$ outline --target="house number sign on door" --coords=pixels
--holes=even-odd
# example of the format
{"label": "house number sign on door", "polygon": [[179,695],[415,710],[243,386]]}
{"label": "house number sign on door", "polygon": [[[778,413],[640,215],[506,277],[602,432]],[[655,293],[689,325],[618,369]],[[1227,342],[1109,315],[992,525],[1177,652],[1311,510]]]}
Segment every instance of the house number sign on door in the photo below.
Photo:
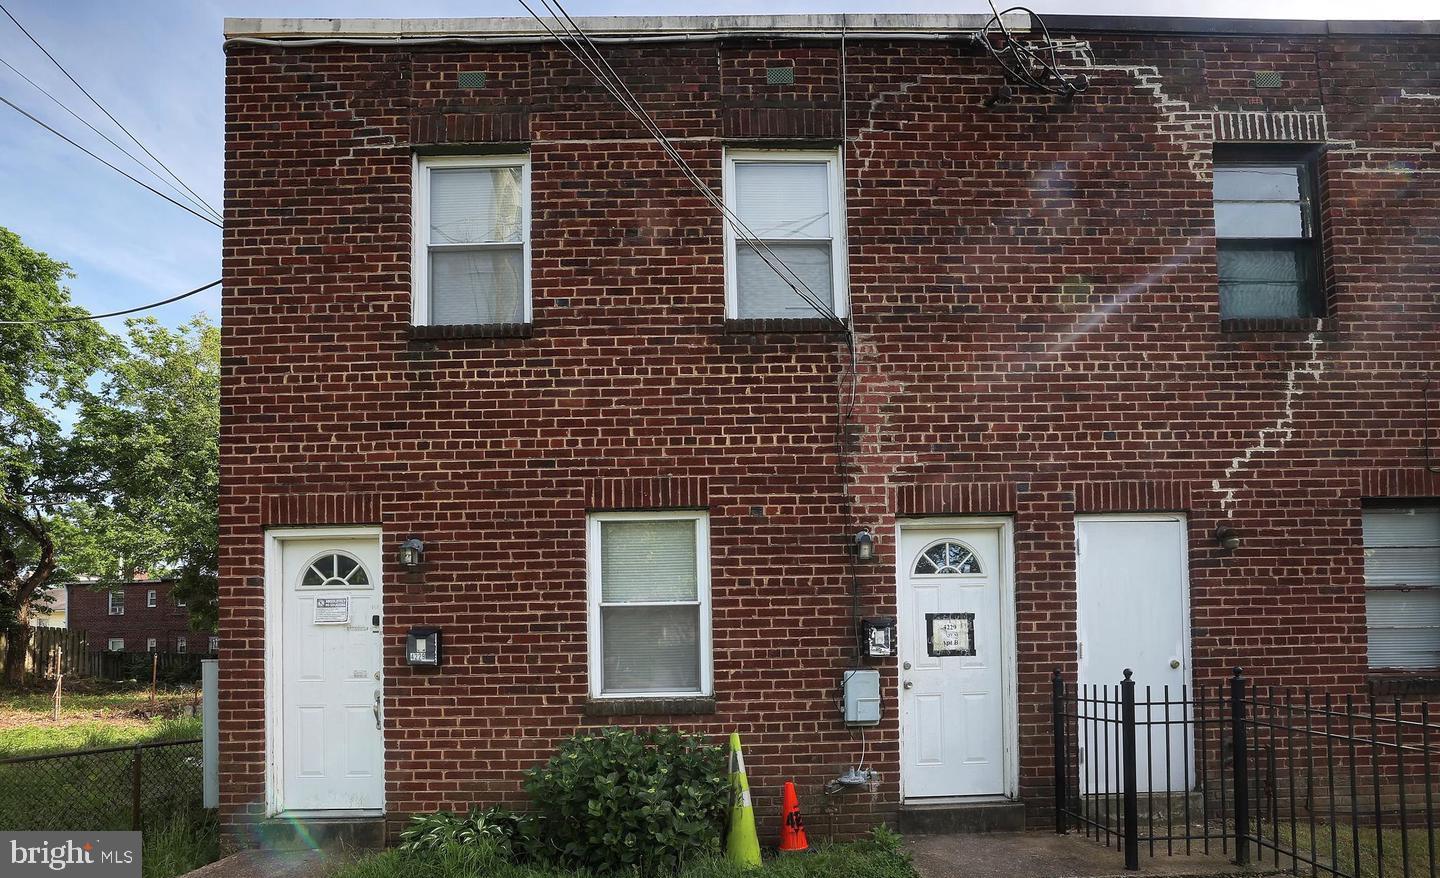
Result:
{"label": "house number sign on door", "polygon": [[930,656],[975,656],[974,627],[974,613],[927,613],[926,617],[927,631],[927,651]]}
{"label": "house number sign on door", "polygon": [[336,596],[334,597],[319,597],[315,598],[313,622],[317,624],[347,624],[350,620],[350,596]]}

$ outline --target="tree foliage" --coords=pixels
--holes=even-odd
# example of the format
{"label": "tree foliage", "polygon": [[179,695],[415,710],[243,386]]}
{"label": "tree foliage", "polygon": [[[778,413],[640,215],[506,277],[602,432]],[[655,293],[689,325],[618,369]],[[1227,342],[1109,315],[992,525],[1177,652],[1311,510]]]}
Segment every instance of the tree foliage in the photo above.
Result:
{"label": "tree foliage", "polygon": [[29,642],[25,626],[37,597],[59,568],[52,525],[64,509],[88,491],[89,476],[97,464],[72,447],[57,414],[87,400],[90,380],[120,352],[118,340],[90,320],[11,324],[2,321],[53,321],[84,316],[86,312],[72,302],[62,280],[69,276],[68,266],[24,245],[16,234],[0,226],[0,626],[11,631],[4,669],[7,680],[16,681],[21,670],[15,666]]}

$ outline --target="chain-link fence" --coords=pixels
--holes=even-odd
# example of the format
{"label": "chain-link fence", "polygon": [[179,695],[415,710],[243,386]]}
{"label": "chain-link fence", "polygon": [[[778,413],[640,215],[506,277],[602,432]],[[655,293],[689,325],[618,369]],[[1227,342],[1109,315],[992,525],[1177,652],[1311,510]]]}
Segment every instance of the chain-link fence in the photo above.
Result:
{"label": "chain-link fence", "polygon": [[0,830],[86,830],[93,831],[139,829],[146,824],[184,811],[198,811],[202,806],[202,748],[200,739],[193,739],[5,759],[0,761]]}

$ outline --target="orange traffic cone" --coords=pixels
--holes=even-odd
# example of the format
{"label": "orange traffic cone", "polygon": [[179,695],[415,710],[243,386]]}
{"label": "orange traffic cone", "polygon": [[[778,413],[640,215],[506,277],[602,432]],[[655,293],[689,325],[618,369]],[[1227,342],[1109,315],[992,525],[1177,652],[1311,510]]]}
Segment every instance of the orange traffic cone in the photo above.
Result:
{"label": "orange traffic cone", "polygon": [[808,850],[809,846],[799,808],[798,797],[794,783],[786,781],[783,791],[782,822],[780,833],[780,842],[778,850],[782,852],[803,852]]}

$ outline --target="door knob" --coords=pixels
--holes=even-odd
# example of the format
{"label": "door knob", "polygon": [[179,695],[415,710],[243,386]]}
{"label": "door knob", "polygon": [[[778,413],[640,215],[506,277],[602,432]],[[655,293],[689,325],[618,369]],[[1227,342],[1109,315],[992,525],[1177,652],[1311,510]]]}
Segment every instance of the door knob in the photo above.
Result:
{"label": "door knob", "polygon": [[1179,669],[1181,666],[1181,662],[1177,659],[1172,659],[1170,662],[1170,669]]}
{"label": "door knob", "polygon": [[903,684],[903,688],[907,690],[913,688],[913,681],[906,680]]}

